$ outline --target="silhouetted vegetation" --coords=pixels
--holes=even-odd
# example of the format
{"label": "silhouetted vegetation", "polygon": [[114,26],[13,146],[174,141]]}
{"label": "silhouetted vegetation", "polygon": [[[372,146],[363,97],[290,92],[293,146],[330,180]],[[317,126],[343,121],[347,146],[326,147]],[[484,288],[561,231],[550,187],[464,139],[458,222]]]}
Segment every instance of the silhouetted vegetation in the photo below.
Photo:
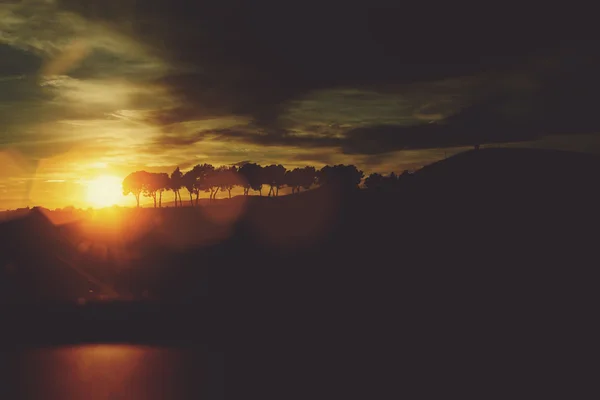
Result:
{"label": "silhouetted vegetation", "polygon": [[295,169],[286,171],[285,176],[285,181],[286,185],[292,189],[292,193],[299,193],[301,188],[308,190],[316,181],[317,173],[314,167],[307,167],[301,168],[295,168]]}
{"label": "silhouetted vegetation", "polygon": [[343,188],[358,188],[365,173],[353,165],[344,165],[326,166],[319,170],[312,166],[287,170],[282,164],[275,164],[264,166],[253,163],[247,163],[239,168],[232,166],[223,166],[217,167],[206,163],[197,165],[183,174],[178,166],[170,175],[166,173],[152,173],[144,171],[137,171],[130,174],[123,181],[123,195],[134,194],[138,208],[140,194],[153,199],[154,207],[161,207],[163,192],[169,190],[174,192],[175,199],[174,206],[183,206],[180,189],[185,187],[189,195],[189,205],[197,206],[202,192],[209,193],[209,200],[215,200],[219,191],[226,192],[231,199],[231,191],[236,187],[241,187],[245,196],[249,195],[251,189],[261,197],[264,185],[269,187],[268,197],[275,197],[279,195],[279,190],[285,187],[291,188],[292,194],[299,193],[301,189],[307,190],[314,186],[332,185]]}
{"label": "silhouetted vegetation", "polygon": [[140,194],[145,191],[151,179],[150,178],[151,174],[145,171],[136,171],[127,176],[124,180],[122,184],[123,190],[123,195],[133,194],[136,199],[138,208],[140,204]]}
{"label": "silhouetted vegetation", "polygon": [[[217,329],[214,338],[235,334],[266,347],[277,343],[277,353],[291,342],[302,344],[293,354],[294,362],[317,368],[321,376],[328,376],[331,366],[313,362],[333,349],[332,358],[355,359],[352,346],[359,344],[364,349],[350,365],[341,365],[340,388],[347,382],[347,373],[358,369],[366,376],[379,365],[373,375],[381,376],[388,364],[374,362],[373,354],[389,354],[392,364],[408,356],[415,367],[441,353],[445,372],[461,367],[463,361],[479,368],[482,356],[500,360],[499,374],[514,366],[515,354],[526,353],[543,338],[533,356],[546,360],[551,345],[564,343],[565,332],[574,332],[576,341],[593,322],[598,264],[596,229],[600,196],[594,183],[600,171],[600,158],[592,155],[518,149],[482,149],[453,156],[409,174],[371,175],[363,182],[369,189],[340,192],[323,180],[345,170],[354,185],[358,175],[350,169],[329,169],[320,178],[323,185],[303,194],[277,197],[242,196],[197,207],[159,208],[161,192],[157,193],[157,209],[117,207],[81,212],[67,208],[58,214],[41,209],[23,209],[0,225],[0,302],[15,308],[22,303],[47,305],[52,302],[72,302],[78,311],[101,304],[146,303],[171,312],[171,306],[183,309],[179,315],[184,323],[175,325],[148,313],[151,322],[138,330],[145,340],[149,335],[196,338],[209,329]],[[78,335],[90,320],[99,322],[89,329],[106,329],[121,335],[123,325],[140,313],[122,311],[114,322],[107,323],[94,311],[63,330]],[[58,318],[71,312],[54,312],[41,325],[40,336],[60,327]],[[145,189],[140,173],[128,178],[128,190],[141,196]],[[19,324],[6,324],[8,333],[28,331],[30,314],[24,314]],[[285,173],[287,182],[296,193],[301,173],[294,169]],[[253,176],[260,166],[239,168]],[[210,191],[210,181],[197,187]],[[367,399],[375,383],[364,390]],[[563,345],[571,352],[573,340]],[[243,180],[238,186],[254,188]],[[582,321],[574,331],[572,321]],[[471,383],[473,373],[464,375]],[[259,178],[251,185],[263,185]],[[274,364],[281,359],[268,358]]]}
{"label": "silhouetted vegetation", "polygon": [[182,205],[181,199],[180,190],[184,185],[183,175],[178,166],[171,174],[169,184],[170,182],[170,189],[174,192],[175,198],[175,206],[177,206],[179,201],[179,205]]}
{"label": "silhouetted vegetation", "polygon": [[378,173],[374,173],[370,175],[364,180],[364,184],[366,188],[376,190],[385,190],[387,191],[399,189],[400,187],[404,186],[406,181],[411,178],[411,173],[408,171],[404,171],[401,175],[397,175],[393,172],[386,176],[382,175]]}
{"label": "silhouetted vegetation", "polygon": [[[106,295],[102,287],[90,282],[85,272],[120,294],[142,299],[146,290],[154,298],[187,298],[204,293],[209,271],[212,287],[227,288],[233,276],[245,283],[234,288],[246,294],[250,289],[265,291],[291,284],[329,293],[330,284],[344,278],[349,291],[360,288],[369,273],[385,275],[369,291],[393,293],[402,284],[402,294],[411,289],[406,276],[416,279],[422,266],[425,285],[433,285],[446,300],[455,286],[467,291],[462,278],[482,274],[481,261],[513,270],[520,280],[527,268],[546,268],[557,261],[548,252],[563,251],[562,262],[571,261],[581,249],[573,239],[577,232],[574,226],[590,220],[599,196],[589,184],[600,168],[597,158],[537,151],[483,150],[467,152],[427,166],[414,173],[369,174],[362,184],[368,189],[336,192],[336,183],[356,188],[363,174],[353,166],[327,166],[319,171],[312,167],[285,170],[281,165],[263,167],[250,163],[238,168],[199,164],[184,173],[176,168],[167,181],[165,173],[133,172],[124,181],[124,192],[155,199],[157,209],[132,209],[121,207],[84,211],[68,207],[61,210],[25,209],[12,211],[0,226],[1,242],[0,263],[7,271],[7,296],[23,291],[55,292],[62,296],[88,296],[88,289]],[[275,207],[267,196],[244,196],[202,207],[181,207],[179,189],[186,186],[193,206],[203,191],[209,201],[221,191],[229,192],[236,187],[259,192],[267,184],[273,197],[281,185],[289,186],[292,193],[320,185],[307,193],[280,197]],[[160,209],[162,193],[173,190],[178,208]],[[39,280],[30,283],[27,273],[37,265],[44,265]],[[389,263],[401,248],[404,264],[399,268]],[[443,280],[431,282],[427,271],[435,267]],[[65,275],[65,280],[53,278],[51,268]],[[245,270],[248,260],[263,260]],[[12,274],[14,268],[21,268],[24,278]],[[445,285],[457,270],[456,282]],[[460,260],[450,269],[446,260]],[[285,270],[292,274],[280,283]],[[530,254],[521,259],[523,250]]]}

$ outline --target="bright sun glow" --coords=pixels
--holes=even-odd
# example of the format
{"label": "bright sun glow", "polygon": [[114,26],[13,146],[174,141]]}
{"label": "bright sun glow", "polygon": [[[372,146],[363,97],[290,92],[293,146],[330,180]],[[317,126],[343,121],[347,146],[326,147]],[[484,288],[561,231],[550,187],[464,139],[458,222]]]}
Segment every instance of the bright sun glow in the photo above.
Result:
{"label": "bright sun glow", "polygon": [[104,207],[111,206],[120,202],[123,198],[122,192],[121,179],[113,176],[100,176],[87,183],[87,202],[93,206],[98,207]]}

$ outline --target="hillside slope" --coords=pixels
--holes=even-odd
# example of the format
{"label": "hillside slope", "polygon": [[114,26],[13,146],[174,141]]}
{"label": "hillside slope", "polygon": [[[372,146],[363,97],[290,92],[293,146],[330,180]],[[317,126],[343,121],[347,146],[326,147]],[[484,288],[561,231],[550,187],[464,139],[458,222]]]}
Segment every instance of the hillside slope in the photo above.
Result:
{"label": "hillside slope", "polygon": [[[367,190],[339,190],[328,187],[282,198],[239,197],[196,208],[140,209],[115,210],[113,215],[99,213],[96,220],[59,228],[60,234],[39,215],[1,225],[3,263],[16,255],[29,267],[20,286],[4,285],[30,294],[54,292],[53,301],[85,292],[89,285],[57,260],[60,238],[68,239],[67,253],[108,245],[111,256],[95,264],[87,253],[78,259],[82,266],[112,273],[118,289],[138,300],[148,298],[164,304],[181,305],[186,322],[202,328],[219,327],[230,354],[249,353],[240,369],[252,371],[252,383],[262,388],[304,389],[310,393],[342,393],[361,398],[393,392],[399,386],[445,392],[455,388],[471,388],[478,393],[496,389],[495,378],[514,377],[544,383],[549,373],[583,364],[579,355],[590,354],[587,340],[596,310],[599,255],[597,250],[600,195],[595,188],[598,158],[577,154],[513,150],[482,150],[458,155],[418,171],[392,193]],[[171,324],[157,325],[148,329],[173,338],[179,334]]]}
{"label": "hillside slope", "polygon": [[60,231],[40,210],[34,208],[22,217],[0,224],[0,303],[72,302],[82,299],[96,298],[100,295],[115,295],[109,288],[73,263],[78,251],[73,248]]}

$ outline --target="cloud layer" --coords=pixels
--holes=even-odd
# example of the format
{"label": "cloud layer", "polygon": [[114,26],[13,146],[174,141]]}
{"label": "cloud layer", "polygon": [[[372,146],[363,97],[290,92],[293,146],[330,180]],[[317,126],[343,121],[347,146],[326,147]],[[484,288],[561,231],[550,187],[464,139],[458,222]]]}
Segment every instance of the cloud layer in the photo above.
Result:
{"label": "cloud layer", "polygon": [[169,87],[182,104],[157,115],[157,122],[170,123],[182,119],[202,118],[233,114],[251,116],[258,125],[274,125],[287,106],[287,102],[316,90],[346,87],[388,90],[391,85],[435,80],[456,76],[473,75],[493,66],[510,65],[524,55],[531,44],[527,39],[489,38],[485,46],[471,40],[458,40],[451,35],[440,35],[429,30],[434,26],[441,31],[450,26],[453,32],[457,31],[456,23],[409,18],[407,8],[376,8],[374,3],[351,2],[341,7],[338,2],[321,1],[316,7],[300,3],[219,1],[192,2],[159,0],[148,0],[141,6],[131,0],[108,6],[104,1],[63,0],[61,6],[91,19],[110,24],[150,47],[174,67],[174,72],[160,81]]}
{"label": "cloud layer", "polygon": [[[109,2],[101,0],[26,0],[0,4],[0,154],[20,161],[0,178],[4,191],[25,193],[11,203],[28,202],[33,181],[63,180],[69,183],[101,173],[121,176],[134,169],[169,170],[178,165],[184,169],[200,162],[232,164],[247,160],[262,163],[283,163],[293,167],[308,164],[355,163],[367,171],[412,169],[474,144],[522,143],[588,150],[596,140],[595,99],[600,88],[598,46],[592,42],[557,42],[477,32],[461,18],[418,18],[418,12],[402,8],[377,8],[374,2],[341,6],[336,2],[291,4],[264,0],[259,2],[154,0]],[[95,164],[108,166],[99,172]]]}

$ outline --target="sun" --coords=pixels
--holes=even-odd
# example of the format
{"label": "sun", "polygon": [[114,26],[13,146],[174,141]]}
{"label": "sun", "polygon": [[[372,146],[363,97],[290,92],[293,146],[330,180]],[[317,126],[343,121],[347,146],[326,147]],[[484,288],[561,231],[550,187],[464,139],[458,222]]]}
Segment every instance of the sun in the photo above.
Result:
{"label": "sun", "polygon": [[120,202],[123,197],[122,192],[121,179],[113,176],[100,176],[87,182],[87,202],[93,206],[98,207],[105,207],[114,205]]}

